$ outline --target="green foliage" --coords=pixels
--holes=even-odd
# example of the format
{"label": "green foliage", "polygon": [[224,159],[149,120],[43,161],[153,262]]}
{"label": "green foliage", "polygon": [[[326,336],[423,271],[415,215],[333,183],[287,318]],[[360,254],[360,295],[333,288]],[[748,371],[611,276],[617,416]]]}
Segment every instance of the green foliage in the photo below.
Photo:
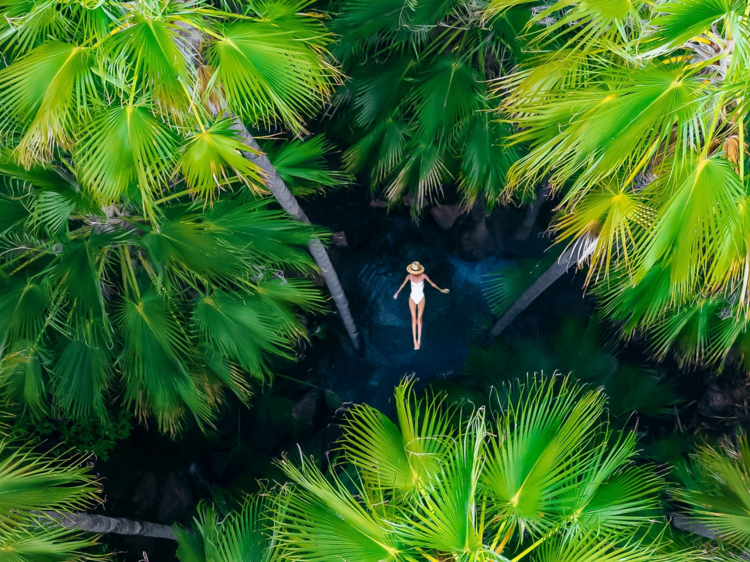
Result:
{"label": "green foliage", "polygon": [[750,494],[746,483],[750,474],[750,447],[745,433],[740,433],[734,441],[726,440],[718,446],[702,445],[692,458],[693,462],[681,472],[683,487],[675,491],[675,496],[684,506],[689,517],[705,527],[719,539],[744,552],[750,543],[750,522],[748,518],[748,508],[750,504]]}
{"label": "green foliage", "polygon": [[[267,380],[272,357],[286,357],[306,332],[296,315],[322,309],[322,297],[303,277],[315,267],[306,247],[315,232],[267,205],[260,168],[244,154],[255,152],[238,133],[234,115],[255,127],[286,126],[299,135],[339,79],[325,49],[331,40],[318,18],[308,12],[309,1],[226,4],[223,10],[206,0],[79,3],[59,0],[30,0],[19,3],[0,2],[0,42],[7,64],[0,71],[0,213],[4,230],[0,234],[0,353],[8,359],[0,370],[1,399],[21,404],[41,420],[48,413],[79,421],[105,417],[116,395],[142,421],[154,416],[160,429],[175,433],[190,415],[201,424],[210,424],[227,390],[246,401],[251,393],[250,380]],[[278,152],[282,175],[304,193],[331,186],[343,179],[323,165],[328,148],[323,139],[286,144]]]}
{"label": "green foliage", "polygon": [[180,533],[178,556],[182,562],[201,562],[210,558],[230,560],[240,544],[258,560],[322,561],[337,557],[374,562],[422,560],[504,561],[525,558],[539,562],[592,560],[681,561],[700,557],[699,552],[672,544],[665,532],[666,521],[657,513],[665,483],[654,466],[635,462],[636,433],[612,429],[605,415],[606,399],[601,392],[574,385],[569,379],[528,377],[503,388],[500,398],[489,407],[464,412],[445,406],[442,396],[429,395],[418,400],[409,381],[396,387],[396,422],[365,404],[348,411],[340,444],[342,456],[324,473],[311,458],[285,459],[279,464],[291,483],[277,486],[247,500],[245,506],[222,522],[218,520],[214,510],[203,508],[196,522],[197,534]]}
{"label": "green foliage", "polygon": [[750,16],[744,2],[684,0],[613,2],[490,0],[486,7],[486,17],[500,17],[523,5],[534,11],[519,40],[521,53],[515,68],[492,85],[501,115],[514,130],[508,141],[529,151],[509,168],[503,194],[510,200],[525,200],[541,181],[548,181],[561,203],[553,228],[560,240],[595,240],[588,277],[604,302],[604,310],[624,325],[626,336],[638,331],[646,334],[658,359],[674,352],[680,364],[722,364],[729,355],[745,361],[744,342],[748,319],[748,259],[746,102]]}
{"label": "green foliage", "polygon": [[99,485],[83,465],[85,457],[67,458],[55,451],[43,454],[4,440],[0,445],[0,548],[4,557],[13,562],[59,562],[97,558],[90,549],[97,544],[96,539],[56,525],[47,513],[77,511],[93,508],[99,496]]}
{"label": "green foliage", "polygon": [[133,416],[128,410],[123,409],[102,419],[96,418],[86,418],[79,420],[69,420],[47,417],[36,417],[19,413],[14,417],[11,432],[11,436],[14,441],[28,444],[46,441],[59,442],[74,450],[81,455],[90,455],[103,461],[107,461],[110,453],[118,443],[128,438],[133,428]]}
{"label": "green foliage", "polygon": [[482,199],[490,208],[498,202],[507,171],[518,157],[518,151],[505,143],[511,132],[507,125],[492,119],[486,83],[509,68],[508,44],[515,40],[524,10],[515,10],[513,15],[486,19],[475,3],[466,1],[422,0],[415,2],[387,2],[372,6],[359,0],[339,0],[333,5],[338,14],[331,22],[331,29],[342,36],[333,52],[344,62],[344,71],[352,76],[337,98],[338,123],[346,139],[344,161],[348,171],[365,179],[373,190],[382,191],[393,205],[410,195],[412,213],[419,214],[427,203],[441,199],[447,188],[456,188],[466,205]]}

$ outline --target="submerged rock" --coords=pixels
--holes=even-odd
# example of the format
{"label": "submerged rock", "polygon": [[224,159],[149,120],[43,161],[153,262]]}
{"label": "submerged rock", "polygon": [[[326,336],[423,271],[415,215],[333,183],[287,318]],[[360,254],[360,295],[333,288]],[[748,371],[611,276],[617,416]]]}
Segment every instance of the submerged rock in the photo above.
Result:
{"label": "submerged rock", "polygon": [[453,227],[456,221],[464,212],[464,208],[459,205],[445,205],[441,206],[433,207],[429,210],[431,215],[439,227],[443,230],[448,230]]}
{"label": "submerged rock", "polygon": [[388,206],[388,202],[383,200],[377,199],[372,199],[369,204],[371,207],[376,208],[387,208]]}
{"label": "submerged rock", "polygon": [[156,475],[152,472],[145,472],[142,476],[137,486],[133,501],[139,509],[146,511],[152,508],[156,501],[158,484]]}
{"label": "submerged rock", "polygon": [[703,397],[698,404],[698,412],[705,417],[720,417],[726,414],[732,403],[731,397],[713,380],[709,385]]}
{"label": "submerged rock", "polygon": [[311,389],[299,400],[292,410],[292,416],[295,420],[306,424],[312,426],[321,396],[321,392],[317,389]]}
{"label": "submerged rock", "polygon": [[182,472],[170,472],[163,491],[159,507],[159,519],[162,523],[171,524],[184,518],[192,503],[192,492],[188,480]]}

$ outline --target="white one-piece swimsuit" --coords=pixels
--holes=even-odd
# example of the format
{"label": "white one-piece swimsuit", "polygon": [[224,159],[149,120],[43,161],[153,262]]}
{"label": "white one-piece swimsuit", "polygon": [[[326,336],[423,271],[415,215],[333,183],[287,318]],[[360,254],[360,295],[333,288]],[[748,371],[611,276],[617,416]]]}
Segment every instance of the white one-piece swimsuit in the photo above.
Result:
{"label": "white one-piece swimsuit", "polygon": [[410,298],[414,301],[415,305],[420,303],[424,296],[424,280],[417,282],[411,281],[411,293]]}

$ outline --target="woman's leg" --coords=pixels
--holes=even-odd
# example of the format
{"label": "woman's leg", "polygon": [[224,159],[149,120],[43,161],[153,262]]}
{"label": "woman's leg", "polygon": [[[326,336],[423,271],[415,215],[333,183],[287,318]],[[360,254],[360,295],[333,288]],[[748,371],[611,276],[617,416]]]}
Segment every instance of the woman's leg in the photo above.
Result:
{"label": "woman's leg", "polygon": [[424,295],[421,301],[417,306],[416,304],[417,310],[417,348],[421,347],[422,322],[422,318],[424,310],[425,304],[425,299]]}
{"label": "woman's leg", "polygon": [[416,310],[417,306],[415,302],[409,297],[409,305],[411,314],[412,326],[414,349],[418,349],[417,338],[417,314]]}

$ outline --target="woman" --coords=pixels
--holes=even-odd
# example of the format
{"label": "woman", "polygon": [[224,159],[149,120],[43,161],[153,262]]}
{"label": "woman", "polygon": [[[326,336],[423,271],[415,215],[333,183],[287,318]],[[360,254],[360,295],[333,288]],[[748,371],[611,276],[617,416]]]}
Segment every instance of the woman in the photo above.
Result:
{"label": "woman", "polygon": [[449,293],[449,289],[441,289],[431,281],[429,277],[424,274],[424,268],[420,263],[415,261],[407,267],[408,274],[400,287],[392,298],[397,299],[399,294],[409,280],[411,283],[411,294],[409,299],[409,303],[412,320],[412,328],[415,350],[419,350],[421,345],[422,319],[425,304],[424,291],[424,282],[425,280],[434,288],[445,294]]}

